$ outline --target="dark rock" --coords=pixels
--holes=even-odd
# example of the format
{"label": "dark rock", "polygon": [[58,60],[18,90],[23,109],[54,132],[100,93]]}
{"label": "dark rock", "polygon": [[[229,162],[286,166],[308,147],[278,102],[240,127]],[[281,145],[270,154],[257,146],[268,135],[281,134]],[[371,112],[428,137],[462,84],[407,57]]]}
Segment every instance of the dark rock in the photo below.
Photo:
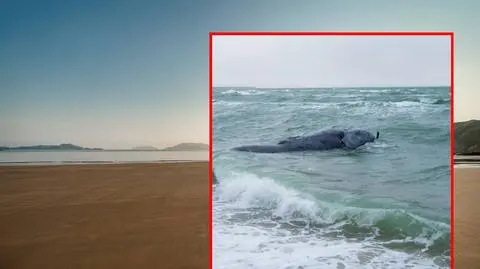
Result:
{"label": "dark rock", "polygon": [[458,122],[454,123],[454,153],[460,155],[480,155],[480,120],[470,120],[463,122]]}

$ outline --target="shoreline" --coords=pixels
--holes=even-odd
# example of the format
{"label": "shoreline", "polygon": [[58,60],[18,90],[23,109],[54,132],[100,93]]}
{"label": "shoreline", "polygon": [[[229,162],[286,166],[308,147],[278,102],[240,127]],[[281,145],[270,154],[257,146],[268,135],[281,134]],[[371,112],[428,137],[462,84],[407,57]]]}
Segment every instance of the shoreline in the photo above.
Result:
{"label": "shoreline", "polygon": [[469,163],[465,162],[467,163],[454,163],[454,169],[476,169],[480,168],[480,163],[476,162],[475,163],[471,162]]}
{"label": "shoreline", "polygon": [[480,209],[476,204],[479,189],[480,189],[480,167],[466,167],[460,168],[456,167],[454,170],[455,176],[455,195],[455,224],[454,237],[455,243],[455,268],[461,269],[466,268],[478,268],[480,261]]}
{"label": "shoreline", "polygon": [[468,163],[480,163],[480,159],[479,158],[475,159],[463,158],[459,159],[454,159],[454,163],[459,163],[463,162]]}
{"label": "shoreline", "polygon": [[209,161],[204,162],[104,164],[13,166],[0,166],[0,244],[0,268],[49,268],[53,269],[72,268],[184,268],[207,269],[209,265]]}
{"label": "shoreline", "polygon": [[140,164],[159,164],[182,163],[201,163],[210,162],[207,160],[159,160],[155,161],[46,161],[24,162],[0,162],[0,167],[19,166],[33,166],[37,167],[42,166],[61,166],[82,165],[112,165],[133,164],[131,165]]}
{"label": "shoreline", "polygon": [[15,150],[10,149],[4,150],[6,149],[0,149],[0,152],[12,153],[23,152],[27,153],[36,152],[208,152],[208,150],[160,150],[162,149],[154,150],[145,150],[123,149],[113,149],[93,150],[95,149],[89,150],[72,150],[64,149],[66,150],[56,149],[50,149],[52,150],[46,149],[13,149]]}

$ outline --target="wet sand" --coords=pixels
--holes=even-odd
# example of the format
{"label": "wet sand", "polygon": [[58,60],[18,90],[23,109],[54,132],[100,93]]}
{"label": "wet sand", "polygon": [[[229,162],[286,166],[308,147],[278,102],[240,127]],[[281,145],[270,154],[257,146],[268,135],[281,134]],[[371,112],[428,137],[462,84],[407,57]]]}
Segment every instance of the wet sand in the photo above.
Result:
{"label": "wet sand", "polygon": [[480,168],[455,168],[455,218],[454,223],[455,227],[454,234],[454,241],[455,269],[475,269],[480,268],[480,203],[478,202],[480,197]]}
{"label": "wet sand", "polygon": [[43,269],[68,268],[116,268],[138,269],[143,268],[209,268],[209,197],[208,163],[145,164],[84,165],[0,167],[0,269],[19,268],[39,268]]}

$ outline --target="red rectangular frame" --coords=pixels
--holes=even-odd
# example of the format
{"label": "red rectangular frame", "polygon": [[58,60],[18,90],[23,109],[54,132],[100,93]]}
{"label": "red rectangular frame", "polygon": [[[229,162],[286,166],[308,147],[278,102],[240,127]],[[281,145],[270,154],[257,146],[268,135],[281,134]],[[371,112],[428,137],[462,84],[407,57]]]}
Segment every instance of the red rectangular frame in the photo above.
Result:
{"label": "red rectangular frame", "polygon": [[450,253],[451,257],[450,268],[454,268],[454,32],[210,32],[209,35],[209,126],[210,130],[209,139],[209,182],[210,186],[209,193],[210,224],[209,222],[210,246],[210,268],[213,268],[213,190],[212,186],[213,162],[213,106],[212,102],[213,98],[213,38],[215,36],[449,36],[450,38],[450,128],[450,167],[451,171],[450,182],[450,207],[451,205],[450,222],[451,231],[450,238]]}

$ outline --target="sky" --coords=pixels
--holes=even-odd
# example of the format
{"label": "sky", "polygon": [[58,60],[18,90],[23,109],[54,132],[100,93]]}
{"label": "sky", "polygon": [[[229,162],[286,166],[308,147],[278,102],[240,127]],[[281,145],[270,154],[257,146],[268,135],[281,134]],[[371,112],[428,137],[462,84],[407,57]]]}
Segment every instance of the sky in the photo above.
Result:
{"label": "sky", "polygon": [[215,86],[295,87],[334,87],[431,86],[450,86],[450,36],[444,36],[325,36],[213,36],[213,77]]}
{"label": "sky", "polygon": [[213,31],[455,31],[455,121],[480,118],[480,110],[476,101],[480,99],[478,75],[480,71],[479,32],[480,19],[476,11],[480,9],[480,2],[470,1],[457,2],[432,0],[420,1],[408,0],[399,2],[375,0],[358,1],[354,0],[332,1],[301,0],[301,4],[285,0],[271,1],[235,0],[121,1],[105,0],[65,1],[3,0],[0,4],[0,145],[72,143],[89,147],[122,148],[142,145],[167,146],[182,142],[208,142],[209,132],[208,113],[208,32]]}

